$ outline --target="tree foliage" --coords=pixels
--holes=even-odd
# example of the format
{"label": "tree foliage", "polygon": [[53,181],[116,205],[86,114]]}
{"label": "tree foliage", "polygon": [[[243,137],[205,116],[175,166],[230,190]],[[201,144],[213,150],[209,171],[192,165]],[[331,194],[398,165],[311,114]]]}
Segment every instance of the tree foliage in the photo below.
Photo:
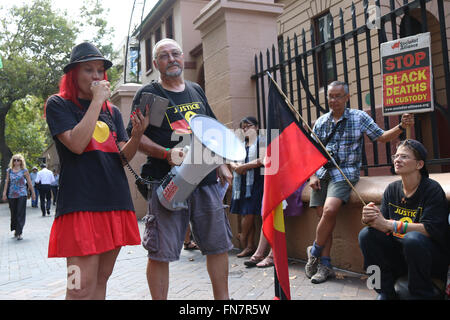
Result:
{"label": "tree foliage", "polygon": [[6,140],[13,154],[18,153],[23,154],[29,167],[38,165],[38,158],[42,156],[42,151],[50,144],[50,139],[46,132],[46,122],[42,106],[44,103],[43,99],[29,94],[26,98],[14,101],[12,109],[8,112],[6,119],[7,125],[5,130]]}
{"label": "tree foliage", "polygon": [[[113,59],[111,39],[113,30],[108,27],[105,12],[98,0],[84,0],[81,15],[74,20],[68,20],[67,13],[52,8],[51,0],[33,0],[32,2],[12,7],[0,15],[0,55],[2,59],[3,67],[0,71],[0,146],[2,181],[0,188],[2,191],[4,183],[5,171],[13,152],[22,152],[28,157],[27,162],[32,161],[46,149],[51,141],[48,136],[45,119],[42,119],[44,103],[47,98],[58,91],[58,84],[63,73],[62,69],[69,60],[72,47],[83,40],[90,41],[99,47],[108,59]],[[85,39],[77,39],[79,34],[89,34]],[[89,33],[82,32],[89,29]]]}

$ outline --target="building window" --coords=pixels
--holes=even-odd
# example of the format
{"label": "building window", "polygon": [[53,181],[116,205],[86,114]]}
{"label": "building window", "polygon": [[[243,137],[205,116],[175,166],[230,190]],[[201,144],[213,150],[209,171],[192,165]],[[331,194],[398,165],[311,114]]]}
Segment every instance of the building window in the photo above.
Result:
{"label": "building window", "polygon": [[[319,76],[319,86],[324,88],[325,84],[325,72],[326,74],[326,85],[336,80],[335,65],[335,57],[333,56],[333,52],[331,48],[328,48],[317,53],[317,72]],[[332,39],[332,22],[332,18],[328,11],[324,15],[319,16],[314,19],[315,37],[315,41],[316,45],[327,42]]]}
{"label": "building window", "polygon": [[165,22],[166,39],[167,38],[174,39],[173,26],[173,22],[172,15],[171,15],[169,16],[168,16]]}
{"label": "building window", "polygon": [[152,54],[152,49],[151,34],[150,37],[145,40],[145,44],[146,60],[146,72],[152,70],[152,63],[153,59]]}
{"label": "building window", "polygon": [[161,26],[157,28],[155,32],[155,44],[162,39]]}

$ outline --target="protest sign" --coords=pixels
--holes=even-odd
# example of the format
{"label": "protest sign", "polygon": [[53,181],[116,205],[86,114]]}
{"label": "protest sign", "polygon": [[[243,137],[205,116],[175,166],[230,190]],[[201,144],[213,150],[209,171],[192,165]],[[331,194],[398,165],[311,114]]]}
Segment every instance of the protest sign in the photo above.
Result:
{"label": "protest sign", "polygon": [[399,39],[381,44],[381,54],[383,89],[383,116],[407,113],[414,113],[429,112],[434,110],[432,80],[432,69],[430,43],[430,33],[423,33],[412,36]]}

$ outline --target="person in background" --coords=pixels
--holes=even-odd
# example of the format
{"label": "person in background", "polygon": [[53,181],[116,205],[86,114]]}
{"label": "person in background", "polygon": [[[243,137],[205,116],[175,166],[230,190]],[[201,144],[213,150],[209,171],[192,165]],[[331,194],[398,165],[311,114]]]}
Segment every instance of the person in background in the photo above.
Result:
{"label": "person in background", "polygon": [[271,249],[269,243],[265,237],[261,228],[259,241],[258,246],[256,250],[253,255],[249,259],[244,262],[244,265],[249,268],[255,267],[261,268],[265,268],[269,267],[274,266],[273,254]]}
{"label": "person in background", "polygon": [[[140,110],[131,115],[131,133],[129,138],[125,130],[120,110],[108,101],[111,93],[106,71],[113,64],[90,42],[83,42],[72,49],[70,61],[65,67],[58,94],[51,96],[46,102],[46,119],[61,162],[60,179],[55,217],[50,234],[48,257],[65,257],[67,261],[67,282],[66,299],[105,299],[108,279],[112,273],[118,255],[122,246],[140,244],[141,240],[128,182],[123,166],[134,157],[141,137],[149,122],[149,116],[143,117]],[[78,282],[72,283],[77,276]]]}
{"label": "person in background", "polygon": [[35,180],[37,176],[38,169],[37,167],[33,167],[31,172],[30,173],[30,179],[31,177],[32,184],[36,197],[33,201],[32,199],[32,207],[37,209],[38,205],[39,192],[38,189],[36,188],[35,181]]}
{"label": "person in background", "polygon": [[32,186],[30,175],[27,169],[24,157],[20,154],[14,154],[10,161],[9,166],[6,172],[6,179],[3,194],[3,199],[4,201],[8,200],[11,216],[10,230],[15,231],[14,236],[17,240],[23,240],[23,230],[26,218],[26,203],[28,194],[27,187],[31,194],[32,201],[36,199],[36,195]]}
{"label": "person in background", "polygon": [[395,279],[408,273],[408,283],[411,299],[434,299],[432,276],[436,277],[446,283],[447,279],[447,273],[450,260],[449,209],[445,193],[439,183],[429,178],[425,163],[427,152],[425,148],[419,141],[408,139],[398,145],[396,153],[392,158],[396,174],[400,175],[401,179],[388,185],[384,193],[380,209],[372,202],[365,206],[362,211],[362,223],[368,225],[359,232],[359,242],[364,258],[364,265],[366,269],[371,265],[379,266],[381,274],[380,287],[375,289],[378,293],[377,300],[384,300],[397,299],[394,287]]}
{"label": "person in background", "polygon": [[37,174],[35,182],[37,185],[39,190],[42,216],[50,215],[51,203],[51,184],[54,183],[54,177],[52,172],[46,168],[46,164],[42,163],[41,165],[41,170]]}
{"label": "person in background", "polygon": [[59,183],[59,175],[57,171],[58,170],[53,170],[53,172],[54,180],[52,184],[51,182],[51,190],[53,198],[53,205],[57,206],[56,205],[56,202],[57,198]]}
{"label": "person in background", "polygon": [[250,116],[242,119],[239,126],[243,133],[245,141],[246,157],[243,163],[238,163],[232,162],[230,166],[233,172],[232,200],[230,210],[231,213],[241,215],[241,231],[239,240],[244,249],[236,257],[247,257],[252,255],[255,251],[254,239],[255,231],[255,216],[261,216],[261,210],[262,200],[264,185],[264,177],[261,170],[265,153],[265,149],[260,147],[265,143],[258,134],[258,122],[255,118]]}

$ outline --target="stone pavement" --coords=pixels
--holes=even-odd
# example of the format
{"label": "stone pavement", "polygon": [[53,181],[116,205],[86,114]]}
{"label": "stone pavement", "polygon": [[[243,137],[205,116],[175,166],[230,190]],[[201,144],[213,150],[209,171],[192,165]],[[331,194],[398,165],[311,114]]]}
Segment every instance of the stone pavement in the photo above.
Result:
{"label": "stone pavement", "polygon": [[[10,217],[8,204],[0,204],[0,300],[61,300],[65,298],[66,276],[66,260],[61,258],[47,258],[47,250],[49,234],[54,217],[54,207],[51,216],[42,217],[40,209],[32,208],[28,201],[26,222],[23,234],[24,239],[20,241],[13,238],[13,233],[9,231]],[[314,285],[304,276],[304,261],[290,261],[289,266],[292,300],[373,300],[376,294],[366,286],[366,276],[336,269],[337,277],[322,284]],[[108,283],[107,300],[151,300],[145,273],[147,261],[145,249],[141,246],[128,246],[122,248],[117,260],[113,273]],[[170,277],[169,300],[212,300],[212,291],[205,263],[205,257],[198,251],[182,251],[180,260],[170,264]],[[229,286],[230,296],[235,300],[272,300],[274,295],[273,284],[273,268],[262,269],[256,268],[247,269],[243,264],[245,258],[237,258],[238,249],[230,251],[229,266]],[[142,235],[144,224],[139,220],[139,226]]]}

